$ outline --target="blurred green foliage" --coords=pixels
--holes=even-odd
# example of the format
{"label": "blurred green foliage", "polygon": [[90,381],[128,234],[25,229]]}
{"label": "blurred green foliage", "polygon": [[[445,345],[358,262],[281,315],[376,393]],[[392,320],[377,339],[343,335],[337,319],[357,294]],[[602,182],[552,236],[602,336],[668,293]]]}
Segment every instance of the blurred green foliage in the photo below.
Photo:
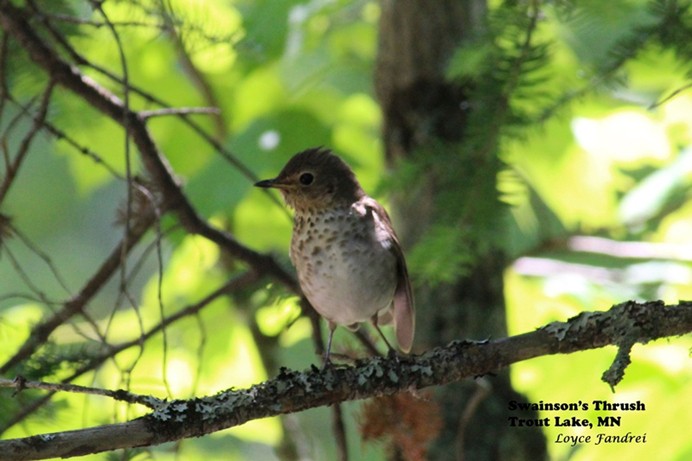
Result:
{"label": "blurred green foliage", "polygon": [[[691,30],[689,7],[670,13],[671,1],[552,2],[542,5],[529,60],[514,80],[507,114],[479,111],[472,127],[473,140],[495,136],[505,171],[483,187],[497,187],[505,208],[478,202],[468,186],[479,178],[455,151],[404,164],[390,179],[384,165],[380,137],[381,114],[373,95],[372,72],[376,49],[377,1],[251,1],[223,2],[170,0],[163,16],[160,2],[107,1],[103,6],[123,42],[129,83],[174,107],[208,106],[209,100],[182,61],[173,36],[161,25],[171,20],[193,65],[199,70],[219,107],[222,130],[210,115],[191,116],[258,177],[273,177],[292,153],[317,144],[331,147],[352,165],[367,191],[394,189],[432,171],[441,178],[443,213],[427,235],[410,250],[410,271],[416,284],[445,283],[459,276],[472,256],[465,243],[499,237],[517,262],[505,270],[509,333],[521,333],[585,310],[602,310],[623,300],[659,298],[669,303],[692,298],[692,207],[689,202],[692,173],[692,94],[688,88],[691,75],[690,39],[681,40],[669,21]],[[59,90],[50,105],[48,119],[94,155],[80,153],[66,141],[39,136],[0,210],[22,236],[2,237],[0,263],[0,362],[10,357],[25,340],[32,326],[82,286],[124,234],[115,217],[126,196],[123,130],[65,90]],[[309,323],[299,315],[296,299],[266,280],[232,296],[219,298],[203,309],[74,379],[77,383],[178,399],[261,382],[273,373],[270,363],[302,369],[315,362]],[[132,341],[166,317],[197,302],[241,269],[204,239],[186,235],[169,220],[162,221],[162,244],[157,249],[155,232],[89,306],[89,318],[80,316],[58,329],[38,354],[14,371],[32,379],[59,381],[101,355],[104,345]],[[546,431],[552,459],[688,459],[692,454],[689,436],[692,373],[689,336],[636,347],[625,378],[615,394],[599,378],[616,353],[613,348],[534,360],[512,367],[514,384],[533,401],[644,401],[647,411],[623,415],[623,432],[648,433],[647,445],[571,446],[553,443],[558,431],[553,426]],[[274,253],[287,268],[291,217],[179,119],[162,116],[149,121],[152,133],[199,213],[253,249]],[[6,438],[84,427],[140,415],[144,410],[96,397],[63,393],[15,426],[4,426],[43,393],[0,390],[0,423]],[[202,438],[128,454],[133,459],[272,459],[286,429],[277,419],[267,419]],[[507,16],[513,11],[493,2],[487,34],[460,48],[448,67],[449,79],[475,79],[489,75],[488,87],[507,83],[516,42],[527,28],[527,18]],[[122,76],[118,47],[99,13],[91,10],[87,1],[38,2],[55,12],[52,21],[68,34],[71,45],[88,60]],[[315,459],[334,459],[335,445],[324,423],[331,417],[325,408],[291,416],[291,437]],[[19,54],[6,81],[15,99],[27,103],[46,82]],[[383,459],[384,447],[358,443],[358,402],[344,405],[351,450],[359,460]],[[8,106],[2,122],[8,152],[13,152],[31,122],[25,118],[9,129],[8,122],[20,109]],[[122,97],[122,88],[87,66],[84,73]],[[130,106],[144,110],[158,107],[146,97],[130,91]],[[347,331],[337,331],[337,347],[355,347]],[[278,343],[270,347],[260,341],[253,326]],[[142,173],[134,148],[130,151],[133,173]],[[472,213],[478,216],[474,230],[460,224]]]}

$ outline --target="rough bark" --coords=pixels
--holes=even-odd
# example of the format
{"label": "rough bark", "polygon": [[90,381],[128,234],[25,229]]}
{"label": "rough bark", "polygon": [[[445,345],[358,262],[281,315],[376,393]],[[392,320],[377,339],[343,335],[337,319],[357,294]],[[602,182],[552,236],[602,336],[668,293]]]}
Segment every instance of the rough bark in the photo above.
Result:
{"label": "rough bark", "polygon": [[[382,8],[375,85],[384,115],[383,133],[387,158],[390,163],[414,155],[434,155],[442,147],[464,143],[467,118],[467,89],[460,84],[449,82],[444,76],[445,67],[454,49],[481,27],[486,8],[484,2],[479,0],[422,2],[414,0],[389,0],[382,3]],[[473,382],[456,383],[439,389],[436,395],[443,411],[444,427],[431,452],[431,459],[450,459],[450,453],[457,453],[457,459],[492,460],[544,459],[547,455],[543,436],[539,429],[517,433],[505,425],[503,407],[510,400],[521,400],[511,386],[506,370],[485,382],[490,388],[480,388]],[[507,259],[497,244],[478,254],[467,275],[434,290],[417,287],[418,346],[425,348],[441,344],[453,338],[474,338],[501,337],[506,335],[503,274]],[[421,179],[397,204],[394,213],[399,219],[403,243],[411,245],[432,225],[438,194],[433,177]],[[481,157],[469,158],[467,164],[479,170],[478,178],[493,185],[498,161]],[[473,226],[477,216],[470,216],[466,224]],[[493,186],[484,188],[490,194],[496,193]],[[485,155],[496,156],[494,151]]]}
{"label": "rough bark", "polygon": [[[154,411],[142,417],[123,423],[0,441],[2,460],[13,461],[77,456],[122,448],[150,446],[191,437],[197,437],[260,418],[289,413],[350,400],[363,399],[447,384],[446,389],[454,389],[449,384],[462,380],[490,374],[490,379],[496,381],[492,374],[512,363],[550,354],[563,354],[615,344],[619,350],[611,367],[602,374],[612,387],[621,378],[628,363],[629,351],[634,343],[646,343],[654,339],[688,333],[692,330],[692,303],[666,306],[661,302],[634,303],[627,302],[614,306],[608,312],[585,312],[565,322],[555,322],[535,331],[507,338],[484,342],[455,341],[444,347],[434,348],[420,355],[383,357],[374,357],[357,361],[353,366],[336,366],[299,372],[282,368],[277,377],[246,389],[230,389],[212,396],[168,401],[116,391],[114,397],[120,400],[143,402]],[[511,459],[517,459],[531,447],[540,455],[542,446],[530,447],[526,431],[514,431],[515,435],[524,435],[520,441],[504,433],[500,439],[492,439],[496,434],[479,415],[505,413],[500,426],[507,426],[505,406],[512,400],[521,401],[510,393],[498,398],[497,386],[493,383],[491,397],[482,402],[483,411],[471,416],[472,420],[466,425],[464,408],[460,408],[457,418],[468,429],[461,438],[450,441],[449,452],[442,453],[443,445],[439,443],[436,459],[450,459],[458,445],[462,445],[465,459],[487,459],[490,451],[499,459],[509,459],[508,449],[518,448]],[[0,384],[18,390],[41,387],[18,379]],[[533,418],[528,411],[521,411],[521,418]]]}

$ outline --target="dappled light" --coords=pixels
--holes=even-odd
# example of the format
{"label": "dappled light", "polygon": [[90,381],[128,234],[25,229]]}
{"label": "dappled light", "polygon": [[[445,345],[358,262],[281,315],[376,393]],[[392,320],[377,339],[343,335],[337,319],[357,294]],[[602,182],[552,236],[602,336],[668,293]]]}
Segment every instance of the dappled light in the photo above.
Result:
{"label": "dappled light", "polygon": [[[292,1],[0,1],[0,447],[14,443],[10,458],[86,455],[85,459],[440,460],[455,459],[682,459],[692,451],[688,428],[692,425],[690,306],[692,287],[692,106],[689,2],[671,0],[595,2],[462,2]],[[333,150],[352,169],[364,191],[389,211],[372,218],[397,230],[384,246],[397,248],[391,264],[401,274],[404,254],[416,304],[416,335],[410,355],[390,350],[372,325],[335,329],[331,365],[322,365],[329,329],[302,292],[289,256],[293,216],[277,191],[253,187],[261,178],[274,178],[295,153],[320,146]],[[532,424],[558,416],[568,422],[622,416],[620,429]],[[646,443],[560,443],[596,433],[646,435]],[[513,412],[506,408],[514,400],[521,403],[589,403],[580,410]],[[591,402],[645,403],[643,411],[599,411]],[[75,430],[73,445],[59,445],[54,437]],[[507,416],[532,421],[530,429],[512,427]],[[383,325],[383,336],[396,345],[394,329]],[[41,453],[28,446],[42,436]]]}

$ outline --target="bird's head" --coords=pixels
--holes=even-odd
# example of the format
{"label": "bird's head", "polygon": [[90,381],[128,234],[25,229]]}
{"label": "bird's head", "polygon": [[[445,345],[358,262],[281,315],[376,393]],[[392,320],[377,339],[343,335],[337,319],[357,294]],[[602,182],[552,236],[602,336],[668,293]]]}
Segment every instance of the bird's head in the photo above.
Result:
{"label": "bird's head", "polygon": [[280,172],[277,177],[257,182],[255,186],[265,188],[276,188],[281,192],[287,205],[299,212],[306,211],[317,211],[340,206],[348,206],[365,195],[353,172],[346,163],[328,149],[312,148],[299,153],[292,157]]}

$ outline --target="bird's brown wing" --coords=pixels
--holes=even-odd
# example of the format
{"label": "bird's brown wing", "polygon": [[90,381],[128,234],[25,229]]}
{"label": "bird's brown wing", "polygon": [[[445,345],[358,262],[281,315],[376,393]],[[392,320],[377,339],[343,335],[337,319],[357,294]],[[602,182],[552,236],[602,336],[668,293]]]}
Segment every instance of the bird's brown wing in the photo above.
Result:
{"label": "bird's brown wing", "polygon": [[415,331],[415,312],[413,295],[405,260],[400,244],[392,226],[391,221],[386,211],[380,204],[370,197],[360,200],[368,211],[373,214],[376,232],[382,241],[387,241],[396,259],[396,278],[397,282],[393,299],[393,315],[395,331],[400,349],[404,352],[410,352],[413,342]]}

